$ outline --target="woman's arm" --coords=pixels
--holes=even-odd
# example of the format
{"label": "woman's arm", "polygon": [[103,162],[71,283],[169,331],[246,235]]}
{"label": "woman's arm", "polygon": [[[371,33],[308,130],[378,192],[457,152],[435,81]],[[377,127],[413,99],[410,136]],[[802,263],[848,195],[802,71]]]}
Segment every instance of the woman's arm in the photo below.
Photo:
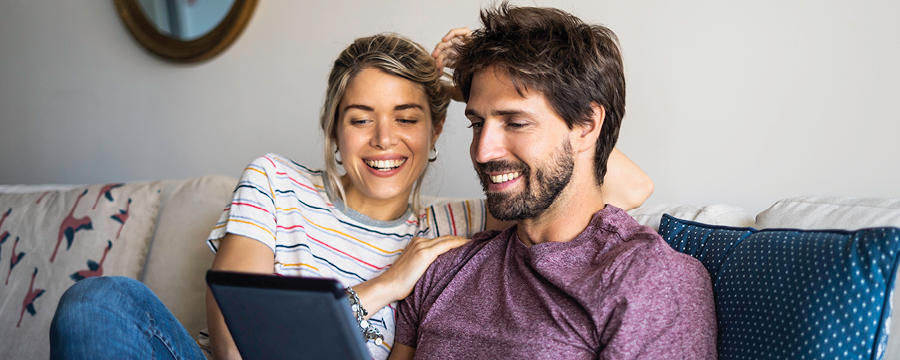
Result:
{"label": "woman's arm", "polygon": [[419,279],[432,262],[441,254],[466,243],[468,239],[457,236],[444,236],[432,239],[420,238],[413,238],[404,251],[397,259],[385,272],[374,278],[352,287],[357,293],[361,303],[368,312],[367,319],[379,310],[394,301],[402,300],[408,296]]}
{"label": "woman's arm", "polygon": [[[414,285],[437,256],[449,250],[465,244],[469,239],[457,236],[444,236],[432,239],[414,238],[390,268],[380,275],[363,283],[353,286],[364,308],[368,310],[368,318],[393,301],[401,300],[410,294]],[[274,256],[270,248],[264,244],[253,239],[228,233],[222,240],[212,266],[213,270],[233,271],[264,274],[272,274],[274,270]],[[206,303],[207,307],[207,322],[214,359],[240,359],[240,356],[211,291],[207,289]]]}
{"label": "woman's arm", "polygon": [[393,347],[390,355],[389,360],[406,360],[413,359],[415,354],[416,349],[399,343],[395,343]]}
{"label": "woman's arm", "polygon": [[[257,240],[228,233],[222,238],[212,266],[213,270],[233,271],[271,275],[274,271],[274,254],[270,248]],[[210,290],[207,288],[206,302],[207,322],[213,356],[216,360],[227,359],[241,359],[240,355],[225,323],[224,319]]]}
{"label": "woman's arm", "polygon": [[601,190],[604,201],[607,203],[625,210],[629,210],[641,206],[652,193],[654,189],[653,181],[633,162],[624,154],[615,147],[610,155],[607,165],[607,170]]}

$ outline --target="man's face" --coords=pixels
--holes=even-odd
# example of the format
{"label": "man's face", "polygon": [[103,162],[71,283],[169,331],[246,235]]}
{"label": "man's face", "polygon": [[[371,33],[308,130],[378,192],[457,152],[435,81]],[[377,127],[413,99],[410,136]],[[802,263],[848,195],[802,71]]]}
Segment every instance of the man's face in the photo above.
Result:
{"label": "man's face", "polygon": [[475,168],[486,194],[488,209],[495,218],[505,221],[521,220],[537,217],[550,207],[570,181],[574,167],[574,155],[570,138],[572,132],[549,104],[541,93],[533,90],[524,92],[524,97],[518,94],[509,77],[505,73],[489,68],[474,74],[466,115],[472,124],[473,136],[470,152]]}

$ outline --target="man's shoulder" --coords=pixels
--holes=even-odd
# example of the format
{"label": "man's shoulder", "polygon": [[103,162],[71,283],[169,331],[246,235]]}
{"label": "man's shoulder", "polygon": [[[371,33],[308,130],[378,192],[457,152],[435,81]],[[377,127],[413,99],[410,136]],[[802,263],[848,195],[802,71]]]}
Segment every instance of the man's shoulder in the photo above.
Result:
{"label": "man's shoulder", "polygon": [[678,252],[670,246],[665,241],[658,233],[648,226],[641,225],[624,211],[619,210],[610,223],[614,225],[611,230],[615,231],[621,241],[616,243],[609,251],[601,255],[607,257],[608,263],[613,266],[605,270],[618,273],[622,276],[645,280],[649,277],[661,281],[674,281],[709,282],[709,276],[701,262],[692,256]]}
{"label": "man's shoulder", "polygon": [[[614,271],[627,270],[622,272],[622,284],[631,284],[630,291],[645,292],[641,289],[654,289],[658,290],[667,289],[677,292],[688,290],[687,288],[706,288],[710,286],[710,278],[706,269],[699,260],[689,255],[681,253],[671,248],[659,235],[653,236],[642,233],[630,240],[621,244],[630,250],[621,252],[615,261],[618,265]],[[652,284],[652,286],[640,286]]]}
{"label": "man's shoulder", "polygon": [[469,242],[457,248],[448,251],[438,256],[429,268],[428,272],[439,274],[445,274],[449,272],[454,272],[477,257],[485,255],[489,253],[493,253],[505,247],[511,233],[511,228],[504,231],[489,230],[476,233],[471,237]]}

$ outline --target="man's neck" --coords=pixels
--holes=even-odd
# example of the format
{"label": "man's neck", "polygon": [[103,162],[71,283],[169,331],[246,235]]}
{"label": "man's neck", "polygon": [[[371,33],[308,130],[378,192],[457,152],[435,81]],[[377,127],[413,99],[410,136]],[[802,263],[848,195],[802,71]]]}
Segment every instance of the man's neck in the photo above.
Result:
{"label": "man's neck", "polygon": [[591,176],[581,176],[581,181],[572,181],[563,191],[550,207],[540,215],[534,218],[519,220],[517,234],[520,240],[527,246],[547,242],[567,242],[581,234],[590,222],[594,214],[605,207],[600,188]]}

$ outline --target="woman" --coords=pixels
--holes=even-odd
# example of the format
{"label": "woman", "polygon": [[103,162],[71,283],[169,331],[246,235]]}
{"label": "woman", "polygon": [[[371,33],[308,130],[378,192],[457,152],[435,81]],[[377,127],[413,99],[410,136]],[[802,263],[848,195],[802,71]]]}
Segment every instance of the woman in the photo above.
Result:
{"label": "woman", "polygon": [[[500,229],[505,226],[485,213],[483,200],[462,201],[419,209],[418,194],[428,163],[438,155],[434,145],[443,127],[449,95],[430,55],[419,45],[398,35],[379,35],[358,39],[340,54],[332,70],[320,121],[325,136],[326,171],[313,170],[274,154],[258,158],[245,169],[230,205],[224,212],[207,242],[216,254],[212,269],[259,273],[338,278],[367,311],[373,340],[367,343],[373,358],[386,359],[393,341],[395,302],[407,296],[422,273],[439,254],[464,244],[468,236],[485,229]],[[208,339],[201,335],[200,343],[217,359],[239,357],[215,301],[207,292]],[[67,314],[87,307],[61,303],[51,333],[54,354],[65,354],[65,339],[75,335],[77,327],[66,324]],[[184,329],[165,329],[158,336],[173,351],[190,358],[200,353],[196,346],[186,345]],[[610,173],[637,171],[640,178],[646,176],[619,152],[616,162],[610,161]],[[177,323],[161,303],[153,306],[154,317]],[[158,301],[145,287],[132,297]],[[135,280],[120,280],[135,288],[140,286]],[[97,291],[78,289],[70,292],[81,294]],[[629,204],[615,204],[621,207],[634,207]],[[154,342],[149,347],[162,348]]]}

